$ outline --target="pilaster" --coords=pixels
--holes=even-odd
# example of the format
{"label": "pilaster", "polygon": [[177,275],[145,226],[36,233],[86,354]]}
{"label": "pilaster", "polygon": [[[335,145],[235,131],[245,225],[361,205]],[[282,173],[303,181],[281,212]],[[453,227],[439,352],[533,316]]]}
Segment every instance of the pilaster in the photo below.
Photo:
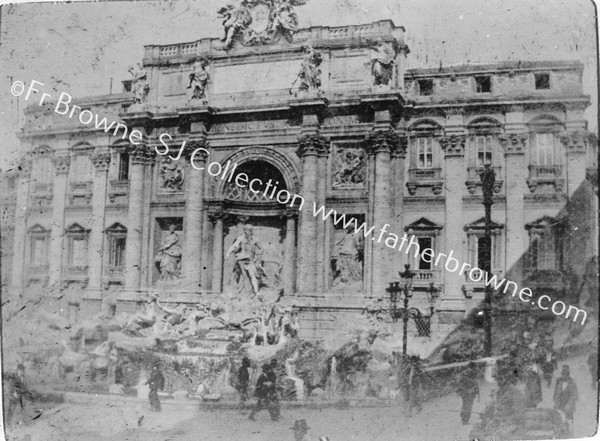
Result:
{"label": "pilaster", "polygon": [[93,164],[95,168],[95,176],[93,184],[92,205],[92,222],[89,240],[88,255],[88,290],[93,291],[101,291],[102,285],[102,275],[104,260],[104,240],[105,218],[105,206],[107,190],[107,178],[110,161],[110,153],[105,149],[101,149],[93,154],[91,158]]}
{"label": "pilaster", "polygon": [[12,274],[12,285],[16,288],[21,288],[24,286],[25,254],[27,243],[27,216],[30,186],[31,176],[31,158],[23,158],[18,166],[18,177],[15,219],[13,255]]}
{"label": "pilaster", "polygon": [[[445,211],[444,234],[444,250],[437,250],[447,255],[452,251],[454,257],[460,262],[464,261],[462,254],[463,244],[463,236],[459,232],[463,232],[463,203],[462,199],[465,182],[464,171],[464,162],[465,146],[467,137],[463,134],[453,134],[439,138],[440,145],[445,155]],[[462,290],[465,280],[464,275],[460,275],[456,272],[441,270],[444,282],[444,292],[442,301],[455,303],[459,300],[464,301]],[[459,116],[462,125],[462,115],[449,115],[447,119],[453,119],[456,130]],[[448,306],[454,310],[454,306]]]}
{"label": "pilaster", "polygon": [[523,264],[518,264],[527,247],[528,236],[525,229],[524,206],[524,184],[527,180],[528,170],[525,161],[528,138],[527,133],[512,133],[499,135],[499,140],[504,151],[506,176],[506,212],[510,214],[506,216],[505,247],[505,274],[513,280],[521,280],[523,273]]}
{"label": "pilaster", "polygon": [[55,176],[53,186],[53,199],[52,226],[49,250],[49,286],[54,286],[60,283],[63,260],[63,240],[65,227],[64,222],[65,216],[64,216],[67,188],[67,181],[70,162],[70,156],[64,154],[54,157],[55,171]]}
{"label": "pilaster", "polygon": [[561,135],[560,140],[564,146],[566,151],[567,165],[567,191],[569,198],[584,183],[586,178],[587,158],[587,145],[590,134],[585,130],[572,130]]}

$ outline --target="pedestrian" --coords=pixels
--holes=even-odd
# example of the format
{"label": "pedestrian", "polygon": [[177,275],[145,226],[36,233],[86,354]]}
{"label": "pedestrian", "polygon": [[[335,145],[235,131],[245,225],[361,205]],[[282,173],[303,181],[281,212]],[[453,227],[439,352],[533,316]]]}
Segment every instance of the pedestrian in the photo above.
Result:
{"label": "pedestrian", "polygon": [[552,346],[552,341],[549,339],[545,339],[543,354],[539,364],[540,364],[544,379],[548,387],[550,387],[552,380],[553,374],[557,367],[557,358]]}
{"label": "pedestrian", "polygon": [[158,396],[158,390],[164,390],[165,379],[160,369],[158,364],[154,364],[152,372],[146,383],[150,388],[148,397],[151,405],[151,409],[158,412],[161,411],[161,407],[160,402]]}
{"label": "pedestrian", "polygon": [[572,433],[573,430],[573,422],[574,418],[575,404],[578,398],[578,391],[574,380],[570,376],[570,370],[568,365],[563,365],[562,370],[562,374],[556,381],[554,393],[554,408],[563,412],[568,423]]}
{"label": "pedestrian", "polygon": [[240,404],[244,405],[248,397],[249,375],[250,360],[246,357],[243,357],[241,366],[238,371],[237,382],[237,389],[240,395]]}
{"label": "pedestrian", "polygon": [[542,391],[541,380],[539,374],[538,375],[536,364],[527,366],[524,372],[525,382],[525,406],[528,408],[535,408],[542,400]]}
{"label": "pedestrian", "polygon": [[467,425],[469,422],[475,397],[479,397],[480,395],[479,385],[476,379],[476,374],[475,363],[470,362],[467,369],[462,374],[459,378],[458,384],[457,393],[462,399],[462,404],[460,414],[461,420],[463,425]]}
{"label": "pedestrian", "polygon": [[409,416],[412,415],[412,411],[416,409],[418,414],[422,409],[421,398],[421,392],[423,376],[423,370],[422,370],[420,361],[417,357],[412,363],[412,366],[410,370],[408,381],[408,412]]}
{"label": "pedestrian", "polygon": [[593,351],[588,357],[587,362],[589,369],[591,377],[592,385],[593,388],[596,388],[598,385],[598,353],[597,351]]}
{"label": "pedestrian", "polygon": [[292,429],[294,433],[294,437],[295,441],[304,441],[304,439],[310,428],[307,423],[305,419],[301,419],[299,420],[295,420],[294,425],[290,428]]}
{"label": "pedestrian", "polygon": [[263,409],[267,409],[273,421],[277,421],[280,419],[279,410],[279,403],[275,394],[275,385],[273,379],[275,375],[272,371],[272,368],[270,364],[264,364],[262,367],[262,372],[257,381],[255,392],[257,398],[257,402],[255,406],[252,410],[249,416],[249,419],[254,421],[257,413]]}

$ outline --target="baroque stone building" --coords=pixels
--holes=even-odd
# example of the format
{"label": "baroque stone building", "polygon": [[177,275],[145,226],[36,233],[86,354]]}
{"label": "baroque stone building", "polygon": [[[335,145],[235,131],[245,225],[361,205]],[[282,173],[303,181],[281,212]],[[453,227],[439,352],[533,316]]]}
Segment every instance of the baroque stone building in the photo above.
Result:
{"label": "baroque stone building", "polygon": [[[595,145],[583,116],[590,99],[581,88],[582,63],[574,62],[521,62],[406,69],[409,50],[403,39],[404,29],[387,20],[357,26],[297,28],[269,16],[265,29],[244,29],[226,23],[224,43],[216,38],[163,46],[146,46],[144,58],[120,94],[79,98],[70,103],[82,107],[69,117],[55,112],[55,104],[28,106],[22,136],[23,157],[18,174],[12,269],[12,293],[45,300],[48,307],[60,311],[74,321],[97,312],[135,311],[147,295],[158,293],[163,301],[172,304],[204,302],[224,291],[248,296],[266,289],[283,293],[282,301],[300,310],[302,337],[319,337],[360,313],[373,298],[388,297],[385,289],[407,262],[415,272],[411,305],[428,312],[427,290],[433,285],[440,292],[433,321],[433,337],[443,337],[483,299],[483,284],[400,252],[314,216],[312,201],[378,228],[390,223],[390,232],[415,234],[420,245],[481,267],[484,225],[480,173],[488,162],[496,173],[492,219],[492,273],[526,284],[532,274],[561,274],[571,253],[584,262],[597,254],[597,221],[592,177],[597,170]],[[302,196],[308,202],[299,210],[194,168],[218,162],[225,168],[228,161],[250,177]],[[588,238],[574,253],[563,223],[565,208],[575,197],[584,209],[578,219]],[[122,124],[117,130],[82,123],[78,116],[84,110]],[[537,278],[533,289],[550,290],[560,299],[561,281]],[[252,254],[260,252],[260,264],[250,267],[238,255],[249,242]],[[135,129],[142,134],[138,144],[127,138]],[[245,225],[252,225],[251,240],[244,243]],[[198,147],[210,152],[190,158]]]}

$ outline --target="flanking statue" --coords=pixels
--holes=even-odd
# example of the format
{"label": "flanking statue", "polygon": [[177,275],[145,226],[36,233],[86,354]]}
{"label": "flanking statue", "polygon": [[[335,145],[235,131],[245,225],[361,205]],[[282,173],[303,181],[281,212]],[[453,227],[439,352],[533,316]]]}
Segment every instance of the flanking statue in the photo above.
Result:
{"label": "flanking statue", "polygon": [[161,245],[155,258],[155,264],[160,273],[160,280],[175,280],[180,277],[181,269],[181,263],[182,249],[180,243],[179,235],[175,231],[176,227],[173,224],[169,226],[169,232],[163,237]]}
{"label": "flanking statue", "polygon": [[208,84],[210,81],[210,75],[208,69],[209,61],[203,58],[202,59],[195,61],[193,65],[193,70],[189,77],[190,82],[187,88],[191,90],[190,100],[197,100],[195,99],[206,101],[207,99],[206,91]]}
{"label": "flanking statue", "polygon": [[393,77],[394,64],[396,56],[396,52],[392,43],[383,41],[382,39],[378,39],[376,42],[372,43],[371,50],[371,69],[374,86],[385,86],[389,85]]}

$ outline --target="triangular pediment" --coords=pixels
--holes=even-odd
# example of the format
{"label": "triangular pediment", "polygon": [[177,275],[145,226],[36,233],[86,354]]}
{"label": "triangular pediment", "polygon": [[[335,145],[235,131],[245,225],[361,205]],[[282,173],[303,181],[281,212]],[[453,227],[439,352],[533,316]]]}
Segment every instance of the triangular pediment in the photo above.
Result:
{"label": "triangular pediment", "polygon": [[442,226],[436,223],[431,221],[424,217],[423,217],[418,220],[410,224],[405,227],[405,231],[411,231],[409,230],[420,231],[424,231],[439,230],[443,228]]}
{"label": "triangular pediment", "polygon": [[88,231],[87,229],[76,223],[75,223],[71,225],[65,230],[68,233],[84,233]]}
{"label": "triangular pediment", "polygon": [[31,227],[28,230],[29,233],[46,233],[50,230],[48,230],[39,224],[36,224]]}
{"label": "triangular pediment", "polygon": [[[464,229],[466,230],[464,231],[473,230],[481,230],[485,229],[485,217],[481,217],[481,218],[469,224],[465,225]],[[491,229],[501,229],[505,226],[504,225],[491,221],[490,225]]]}

